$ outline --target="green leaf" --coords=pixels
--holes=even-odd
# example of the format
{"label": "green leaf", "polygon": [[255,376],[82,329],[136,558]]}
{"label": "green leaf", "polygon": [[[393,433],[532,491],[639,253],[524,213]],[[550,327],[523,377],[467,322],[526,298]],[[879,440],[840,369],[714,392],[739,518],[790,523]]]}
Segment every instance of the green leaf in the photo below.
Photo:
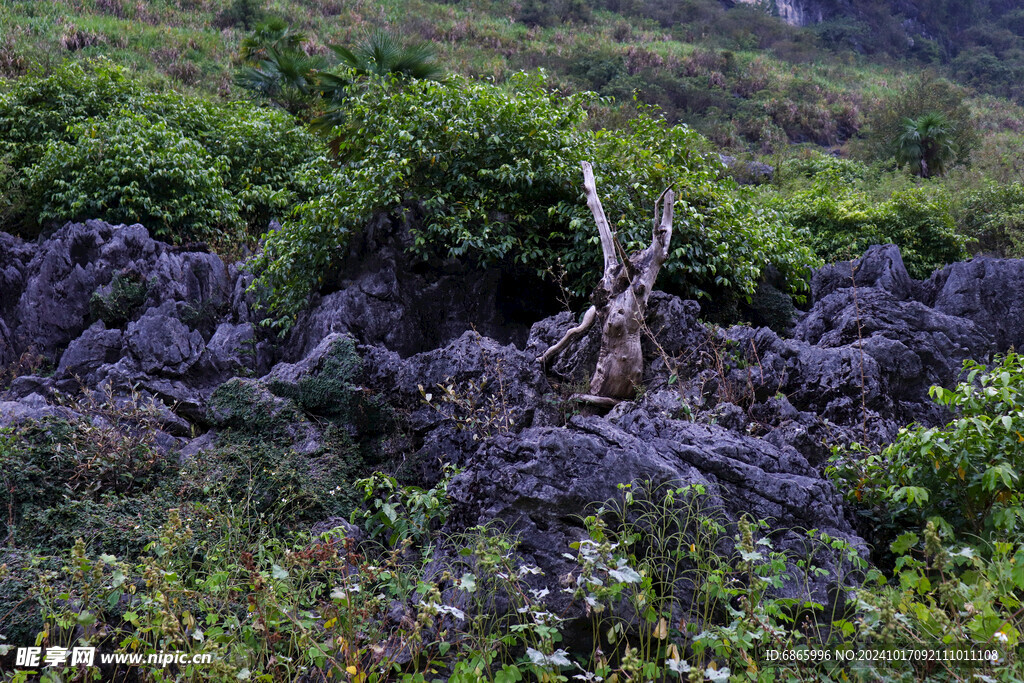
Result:
{"label": "green leaf", "polygon": [[908,532],[900,535],[890,546],[890,550],[897,555],[903,555],[918,543],[919,539],[918,535],[912,532]]}

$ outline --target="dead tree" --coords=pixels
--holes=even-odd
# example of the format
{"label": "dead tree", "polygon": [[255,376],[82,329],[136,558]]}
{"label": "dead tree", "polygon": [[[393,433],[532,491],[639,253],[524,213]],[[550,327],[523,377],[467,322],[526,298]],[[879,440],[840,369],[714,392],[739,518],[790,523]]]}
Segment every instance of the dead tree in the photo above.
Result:
{"label": "dead tree", "polygon": [[[567,332],[563,338],[538,358],[544,366],[570,343],[582,335],[598,320],[602,326],[602,341],[596,369],[590,384],[590,394],[578,395],[577,399],[596,404],[610,406],[634,396],[643,374],[643,359],[641,347],[641,337],[648,299],[659,271],[668,256],[672,232],[674,194],[670,188],[656,202],[652,241],[646,249],[629,258],[611,229],[598,196],[591,163],[581,162],[587,202],[598,228],[604,259],[604,276],[591,295],[592,305],[585,314],[581,323]],[[658,210],[662,200],[664,209],[659,220]]]}

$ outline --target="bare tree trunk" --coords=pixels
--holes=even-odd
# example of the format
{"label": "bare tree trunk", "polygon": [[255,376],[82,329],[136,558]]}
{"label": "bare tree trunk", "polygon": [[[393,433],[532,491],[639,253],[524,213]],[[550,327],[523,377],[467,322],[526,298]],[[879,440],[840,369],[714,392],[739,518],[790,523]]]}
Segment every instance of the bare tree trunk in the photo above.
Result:
{"label": "bare tree trunk", "polygon": [[[581,162],[587,202],[598,228],[604,260],[604,275],[591,297],[593,306],[589,309],[580,325],[571,330],[539,358],[545,365],[573,340],[584,333],[595,321],[602,324],[602,343],[596,369],[591,381],[590,395],[578,398],[606,405],[634,396],[643,374],[643,360],[641,348],[641,335],[647,302],[660,268],[667,258],[672,232],[674,194],[670,189],[665,191],[656,204],[652,241],[646,249],[630,258],[626,254],[610,227],[598,196],[591,163]],[[658,215],[658,204],[664,200],[660,221]]]}

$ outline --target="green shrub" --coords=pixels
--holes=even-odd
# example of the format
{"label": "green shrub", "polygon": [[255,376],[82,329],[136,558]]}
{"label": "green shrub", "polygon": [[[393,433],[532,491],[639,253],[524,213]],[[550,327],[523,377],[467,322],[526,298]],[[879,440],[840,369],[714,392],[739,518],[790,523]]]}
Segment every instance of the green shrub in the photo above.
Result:
{"label": "green shrub", "polygon": [[[239,102],[221,104],[195,98],[184,98],[155,95],[146,99],[145,105],[153,108],[153,118],[167,120],[170,125],[201,144],[210,156],[224,161],[223,183],[233,200],[250,236],[263,234],[271,220],[285,217],[296,202],[304,200],[313,194],[317,177],[324,172],[320,155],[322,148],[317,138],[286,113]],[[298,173],[304,169],[313,179],[310,184],[302,184]]]}
{"label": "green shrub", "polygon": [[861,623],[864,627],[863,636],[894,640],[905,647],[919,647],[939,642],[955,648],[996,650],[1006,673],[1015,672],[1019,678],[1021,662],[1017,651],[1024,626],[1019,604],[1024,591],[1024,546],[1017,542],[994,541],[979,548],[975,539],[973,544],[957,543],[951,535],[943,532],[932,522],[928,522],[920,535],[913,532],[903,533],[890,547],[898,555],[895,580],[887,586],[879,585],[860,592]]}
{"label": "green shrub", "polygon": [[90,120],[72,128],[72,142],[52,140],[44,149],[42,159],[28,171],[27,182],[38,194],[38,217],[41,222],[99,218],[116,223],[141,223],[148,227],[155,238],[172,241],[211,238],[220,233],[234,236],[242,225],[237,205],[225,187],[224,176],[228,167],[223,159],[214,158],[197,142],[161,122],[155,123],[141,115],[123,111],[108,118]]}
{"label": "green shrub", "polygon": [[930,72],[925,72],[917,78],[902,85],[893,93],[877,101],[867,114],[868,144],[866,148],[870,158],[876,160],[889,160],[895,155],[894,144],[906,130],[905,119],[917,119],[928,113],[938,113],[946,120],[951,144],[956,151],[955,163],[967,163],[979,145],[980,137],[967,101],[967,92],[961,87]]}
{"label": "green shrub", "polygon": [[987,253],[995,253],[1001,256],[1019,258],[1024,255],[1024,184],[1015,183],[1007,185],[990,185],[967,193],[959,200],[956,210],[958,227],[971,241],[973,247]]}
{"label": "green shrub", "polygon": [[116,273],[108,285],[97,289],[90,298],[90,318],[103,321],[108,329],[119,328],[134,318],[148,298],[150,286],[136,270]]}
{"label": "green shrub", "polygon": [[101,59],[84,63],[65,63],[46,76],[28,76],[13,82],[0,96],[0,187],[11,206],[0,205],[0,213],[14,223],[7,228],[26,236],[35,236],[42,222],[92,218],[143,223],[158,237],[176,242],[205,239],[228,242],[244,227],[251,237],[266,231],[270,219],[282,217],[296,201],[308,197],[312,187],[299,184],[297,170],[319,158],[319,142],[285,113],[261,109],[246,103],[218,104],[204,99],[150,91],[132,81],[127,71]]}
{"label": "green shrub", "polygon": [[5,644],[9,645],[33,643],[37,634],[42,630],[44,619],[32,592],[41,573],[59,568],[61,561],[57,558],[41,557],[32,553],[3,547],[0,551],[0,649]]}
{"label": "green shrub", "polygon": [[851,159],[846,159],[827,154],[816,153],[805,156],[786,160],[780,167],[777,173],[779,177],[788,180],[798,178],[812,180],[822,173],[827,172],[831,173],[830,179],[837,180],[845,186],[865,180],[868,173],[868,168],[864,163]]}
{"label": "green shrub", "polygon": [[215,447],[205,450],[200,457],[188,460],[183,469],[182,498],[201,507],[223,508],[241,516],[251,525],[264,524],[279,530],[292,529],[299,525],[309,525],[332,517],[349,515],[360,499],[352,484],[362,472],[363,458],[347,433],[335,426],[324,429],[323,440],[310,451],[299,452],[300,443],[242,430],[228,430],[220,433]]}
{"label": "green shrub", "polygon": [[13,164],[18,167],[28,166],[50,140],[71,141],[70,127],[89,119],[104,116],[127,106],[142,94],[142,88],[132,80],[127,70],[101,59],[87,64],[67,62],[43,77],[26,77],[9,82],[0,95],[0,149],[9,150],[13,155]]}
{"label": "green shrub", "polygon": [[253,264],[280,317],[276,322],[286,326],[330,268],[339,262],[348,239],[379,212],[412,213],[423,218],[413,222],[413,250],[424,258],[432,254],[473,259],[483,263],[515,261],[543,272],[560,256],[575,295],[585,294],[601,272],[597,233],[583,197],[579,161],[594,161],[600,195],[611,221],[629,251],[649,243],[654,201],[666,186],[675,185],[678,199],[672,252],[659,280],[659,287],[685,296],[704,297],[716,293],[743,297],[753,294],[763,265],[774,263],[793,290],[800,291],[814,258],[790,228],[771,211],[759,208],[732,181],[720,179],[721,163],[700,136],[683,126],[672,127],[643,109],[624,131],[589,131],[585,126],[585,97],[563,97],[546,92],[544,79],[519,73],[503,86],[452,78],[444,83],[419,81],[400,89],[374,84],[352,93],[345,125],[340,128],[342,165],[326,179],[321,196],[298,208],[295,219],[267,237],[264,251]]}
{"label": "green shrub", "polygon": [[911,276],[918,279],[928,278],[934,270],[964,257],[964,238],[957,233],[949,196],[939,188],[922,187],[895,191],[887,200],[874,201],[864,192],[850,185],[849,169],[841,163],[816,174],[810,188],[795,192],[787,197],[771,201],[797,228],[805,230],[810,234],[810,242],[817,254],[828,262],[858,258],[871,245],[893,243],[900,247],[904,262]]}
{"label": "green shrub", "polygon": [[151,534],[162,519],[169,496],[169,486],[177,471],[175,458],[157,453],[150,444],[150,433],[145,424],[146,414],[140,412],[131,417],[134,435],[104,421],[96,424],[85,421],[48,418],[38,422],[26,422],[0,433],[0,469],[5,490],[10,491],[8,513],[0,522],[0,534],[11,547],[61,551],[78,537],[87,537],[93,546],[105,552],[137,552],[152,538]]}
{"label": "green shrub", "polygon": [[1024,455],[1024,356],[1010,352],[987,367],[971,361],[965,362],[966,379],[951,390],[936,386],[930,392],[936,402],[954,412],[955,418],[942,428],[914,427],[902,430],[896,441],[879,454],[870,455],[841,470],[855,499],[886,509],[897,525],[907,523],[918,529],[930,520],[948,535],[974,535],[985,541],[1010,540],[1018,544],[1024,537],[1024,488],[1019,485]]}

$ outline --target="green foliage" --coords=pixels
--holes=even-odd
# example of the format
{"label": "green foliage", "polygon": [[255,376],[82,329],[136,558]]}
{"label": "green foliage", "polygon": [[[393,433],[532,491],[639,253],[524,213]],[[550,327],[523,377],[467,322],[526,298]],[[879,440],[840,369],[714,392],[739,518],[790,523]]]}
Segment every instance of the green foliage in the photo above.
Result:
{"label": "green foliage", "polygon": [[[133,416],[120,414],[120,420],[136,424],[134,435],[113,424],[49,418],[39,422],[25,422],[0,434],[0,467],[4,489],[8,493],[7,514],[0,523],[0,533],[7,546],[55,551],[63,548],[77,537],[85,536],[97,547],[110,552],[140,551],[162,514],[169,492],[165,485],[177,468],[174,460],[156,452],[151,443],[151,415],[144,409]],[[118,419],[113,408],[108,407],[106,416]]]}
{"label": "green foliage", "polygon": [[1000,256],[1019,258],[1024,256],[1024,184],[1018,183],[1005,185],[987,184],[979,189],[970,191],[961,197],[956,208],[958,226],[977,248],[986,253],[994,253]]}
{"label": "green foliage", "polygon": [[255,381],[236,377],[220,385],[212,394],[207,405],[207,412],[211,421],[217,426],[230,428],[254,434],[264,434],[271,439],[285,439],[305,422],[301,413],[292,402],[276,398]]}
{"label": "green foliage", "polygon": [[[138,558],[93,554],[78,540],[58,570],[44,558],[7,556],[26,581],[15,581],[0,568],[0,598],[23,583],[39,610],[22,610],[41,619],[49,647],[81,646],[96,631],[106,634],[99,651],[151,653],[163,650],[214,655],[201,674],[213,680],[236,680],[239,671],[256,680],[295,680],[301,673],[364,682],[425,683],[424,669],[445,670],[452,681],[566,681],[576,671],[586,680],[726,680],[740,674],[747,680],[919,680],[973,670],[1007,681],[1021,672],[1014,648],[1020,639],[1024,550],[1009,543],[997,544],[987,561],[969,549],[945,544],[933,526],[925,530],[922,561],[913,533],[898,542],[898,580],[888,584],[872,570],[848,612],[829,614],[806,597],[812,579],[826,572],[821,560],[845,562],[863,570],[863,562],[845,541],[808,531],[806,552],[778,551],[760,531],[766,524],[741,519],[731,539],[702,487],[631,484],[586,522],[589,537],[579,542],[567,595],[591,616],[596,637],[589,653],[559,647],[568,626],[547,608],[547,592],[530,586],[539,569],[518,559],[515,538],[491,525],[439,540],[433,531],[448,513],[447,476],[431,491],[402,486],[381,473],[363,482],[372,504],[361,516],[371,529],[391,536],[388,548],[369,542],[357,545],[340,526],[316,538],[303,533],[284,540],[247,516],[258,508],[210,506],[168,510],[165,522]],[[994,653],[999,661],[911,661],[899,656],[840,662],[837,654],[861,650],[894,651],[905,649],[964,649]],[[162,669],[145,663],[137,668],[143,676],[191,681],[198,668]],[[785,582],[803,598],[776,597]],[[791,655],[769,662],[768,650],[788,651]],[[435,539],[445,543],[445,553],[431,553]]]}
{"label": "green foliage", "polygon": [[1022,673],[1019,647],[1024,621],[1019,607],[1024,596],[1024,545],[998,541],[982,548],[957,543],[929,521],[921,534],[905,532],[891,546],[897,557],[893,581],[886,583],[881,576],[857,592],[858,624],[862,639],[908,649],[938,645],[955,650],[987,651],[996,655],[997,668],[989,661],[946,662],[944,674],[954,670],[957,676],[997,674],[999,680],[1016,680]]}
{"label": "green foliage", "polygon": [[371,395],[359,384],[362,362],[356,351],[354,341],[347,337],[335,342],[331,348],[310,371],[293,383],[271,378],[267,388],[276,395],[291,399],[305,412],[333,420],[353,431],[365,435],[385,433],[393,424],[393,417],[386,403],[380,397]]}
{"label": "green foliage", "polygon": [[276,53],[296,53],[302,51],[302,44],[307,41],[306,35],[300,31],[293,30],[285,20],[279,17],[271,17],[256,24],[251,34],[241,41],[239,53],[242,60],[251,65],[255,65]]}
{"label": "green foliage", "polygon": [[527,0],[519,5],[518,13],[520,21],[529,26],[553,26],[565,23],[586,23],[592,19],[591,5],[586,0]]}
{"label": "green foliage", "polygon": [[[353,482],[365,469],[365,462],[379,459],[378,442],[395,425],[386,402],[357,385],[362,364],[351,339],[338,340],[319,362],[295,382],[272,380],[267,387],[261,382],[237,378],[220,385],[209,400],[208,414],[211,421],[222,428],[215,447],[187,467],[187,478],[194,483],[188,489],[202,492],[200,498],[211,496],[241,505],[252,518],[266,510],[268,523],[271,518],[287,524],[296,520],[315,521],[351,512],[358,500]],[[317,438],[314,420],[325,436]]]}
{"label": "green foliage", "polygon": [[644,110],[623,131],[594,133],[585,128],[585,97],[562,98],[545,91],[543,78],[519,73],[504,87],[452,78],[443,83],[417,81],[401,89],[373,85],[353,93],[339,134],[342,165],[326,179],[323,194],[297,209],[295,218],[267,238],[264,251],[253,264],[280,317],[277,322],[285,326],[343,252],[338,250],[378,212],[403,212],[412,217],[413,250],[426,259],[431,255],[472,258],[484,264],[511,260],[543,271],[560,256],[575,294],[585,294],[601,269],[597,234],[582,196],[579,161],[594,161],[601,196],[611,221],[629,251],[649,242],[654,200],[666,186],[675,185],[678,198],[672,253],[662,272],[659,287],[687,296],[752,295],[764,264],[774,263],[794,290],[800,291],[813,258],[795,233],[771,211],[760,209],[733,182],[719,178],[721,166],[702,138],[685,127],[671,127]]}
{"label": "green foliage", "polygon": [[430,542],[432,536],[446,521],[451,508],[446,493],[451,479],[458,472],[446,465],[444,475],[439,483],[428,490],[413,486],[400,486],[394,477],[378,472],[354,483],[363,490],[363,500],[368,506],[352,513],[352,522],[361,521],[371,540],[386,535],[387,546],[393,548],[403,548],[409,545],[419,547]]}
{"label": "green foliage", "polygon": [[[771,538],[760,533],[768,525],[743,517],[735,526],[736,534],[730,538],[724,517],[702,485],[653,485],[650,481],[620,485],[621,495],[605,504],[585,521],[590,539],[578,543],[580,571],[567,591],[587,605],[593,630],[602,637],[585,668],[602,677],[643,671],[646,680],[663,680],[695,671],[712,680],[729,680],[726,672],[747,671],[751,680],[830,679],[841,675],[836,663],[804,659],[770,663],[765,651],[776,649],[845,648],[839,633],[830,631],[830,624],[845,615],[814,602],[809,588],[815,577],[827,573],[822,564],[847,562],[851,568],[864,569],[866,564],[846,542],[813,531],[806,534],[806,553],[775,551]],[[786,599],[777,597],[777,591],[785,584],[795,588],[798,596]]]}
{"label": "green foliage", "polygon": [[115,223],[143,223],[158,238],[168,240],[183,236],[209,239],[221,233],[233,236],[241,225],[236,204],[226,188],[223,176],[228,168],[224,160],[214,158],[197,142],[170,128],[163,122],[153,122],[144,116],[124,111],[105,119],[89,121],[71,128],[71,143],[54,140],[47,145],[40,160],[26,173],[26,183],[38,192],[38,206],[31,207],[42,223],[101,217]]}
{"label": "green foliage", "polygon": [[39,610],[35,608],[35,599],[32,591],[41,573],[59,568],[59,559],[52,558],[10,548],[2,548],[0,552],[0,642],[0,649],[4,644],[33,643],[37,634],[43,629],[43,616]]}
{"label": "green foliage", "polygon": [[353,48],[336,45],[329,46],[337,57],[341,66],[350,69],[360,76],[371,76],[379,78],[391,77],[421,79],[433,79],[440,75],[443,70],[436,63],[436,52],[426,43],[403,44],[393,33],[379,29],[370,32]]}
{"label": "green foliage", "polygon": [[221,11],[217,17],[216,23],[221,26],[240,26],[248,30],[257,24],[264,12],[262,0],[232,0],[230,6]]}
{"label": "green foliage", "polygon": [[0,159],[6,159],[11,171],[0,175],[4,193],[21,199],[5,212],[16,222],[7,229],[29,236],[39,231],[40,222],[100,218],[116,222],[143,222],[155,236],[175,242],[205,239],[227,241],[245,228],[252,236],[265,230],[271,217],[280,216],[308,191],[295,181],[298,168],[316,158],[317,142],[288,116],[242,104],[222,105],[199,99],[148,91],[130,80],[127,70],[101,60],[85,64],[65,63],[46,76],[21,78],[0,95]]}
{"label": "green foliage", "polygon": [[307,54],[300,46],[305,39],[303,34],[291,31],[282,19],[275,18],[259,24],[253,34],[243,41],[241,48],[242,58],[247,62],[235,73],[235,84],[268,100],[292,114],[302,114],[314,104],[318,79],[318,71],[327,66],[326,60],[321,56]]}
{"label": "green foliage", "polygon": [[289,528],[300,522],[310,524],[329,518],[349,514],[359,500],[352,486],[363,467],[362,455],[347,433],[337,427],[327,427],[323,440],[312,449],[299,450],[302,433],[297,431],[295,441],[279,436],[268,438],[268,433],[236,430],[221,433],[214,447],[206,450],[199,459],[190,460],[182,470],[183,490],[189,500],[225,502],[247,520],[247,524]]}
{"label": "green foliage", "polygon": [[90,318],[98,320],[102,320],[108,329],[123,327],[125,323],[135,319],[141,308],[148,298],[150,286],[137,271],[128,270],[115,274],[108,285],[97,289],[90,298]]}
{"label": "green foliage", "polygon": [[810,187],[771,201],[796,227],[810,233],[810,242],[817,254],[828,262],[858,258],[871,245],[893,243],[900,247],[904,262],[911,277],[924,280],[936,269],[964,257],[964,238],[957,232],[949,197],[939,188],[920,187],[894,191],[886,200],[874,200],[852,183],[849,162],[838,162],[815,174]]}
{"label": "green foliage", "polygon": [[[973,152],[977,149],[980,139],[964,89],[927,71],[914,80],[904,84],[890,95],[879,100],[869,113],[867,119],[869,133],[867,150],[870,157],[881,161],[903,153],[906,158],[899,163],[910,163],[914,171],[914,159],[932,160],[936,157],[944,159],[944,164],[968,163]],[[928,124],[933,145],[926,144],[929,130],[919,130],[919,124]],[[911,156],[911,146],[920,145],[919,151]],[[926,177],[932,173],[920,173]]]}
{"label": "green foliage", "polygon": [[1024,459],[1024,420],[1024,357],[1010,352],[989,367],[970,361],[965,364],[966,379],[953,390],[933,386],[931,393],[936,402],[952,411],[956,418],[943,428],[919,427],[903,430],[895,442],[879,454],[863,458],[846,477],[857,481],[853,492],[866,503],[885,506],[895,520],[907,520],[918,527],[930,520],[947,534],[972,534],[986,541],[1008,540],[1019,542],[1024,528],[1024,494],[1019,482]]}

